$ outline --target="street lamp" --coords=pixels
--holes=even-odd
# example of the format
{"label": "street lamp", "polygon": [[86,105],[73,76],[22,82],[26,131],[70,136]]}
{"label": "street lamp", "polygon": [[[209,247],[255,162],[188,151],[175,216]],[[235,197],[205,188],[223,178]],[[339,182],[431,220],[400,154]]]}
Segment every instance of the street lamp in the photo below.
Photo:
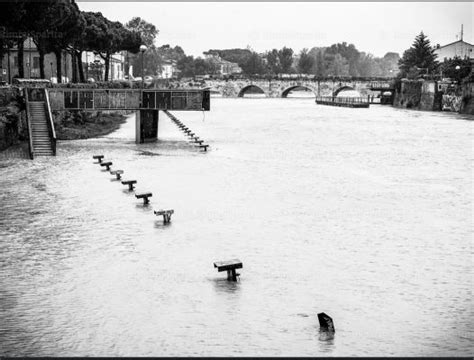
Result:
{"label": "street lamp", "polygon": [[459,85],[460,82],[460,69],[461,69],[460,65],[458,65],[455,67],[456,73],[456,80]]}
{"label": "street lamp", "polygon": [[141,80],[142,90],[144,87],[144,53],[147,49],[148,48],[144,45],[141,45],[139,49],[141,53]]}

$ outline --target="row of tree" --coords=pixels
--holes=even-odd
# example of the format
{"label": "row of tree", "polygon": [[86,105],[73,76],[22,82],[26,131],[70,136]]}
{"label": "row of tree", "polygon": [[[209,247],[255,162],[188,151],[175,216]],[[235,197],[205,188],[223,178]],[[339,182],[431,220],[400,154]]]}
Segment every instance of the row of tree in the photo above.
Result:
{"label": "row of tree", "polygon": [[85,81],[84,73],[81,59],[83,51],[92,51],[102,57],[105,63],[105,80],[107,80],[109,70],[111,55],[119,51],[126,50],[132,53],[137,53],[142,42],[140,32],[128,29],[119,22],[110,21],[99,12],[81,12],[74,0],[37,1],[12,0],[2,3],[2,10],[0,14],[0,23],[3,27],[6,35],[0,38],[0,59],[8,49],[16,45],[18,49],[18,63],[19,77],[24,78],[24,42],[28,37],[32,38],[38,50],[39,58],[40,77],[45,79],[44,66],[44,58],[46,53],[54,53],[56,58],[58,82],[62,80],[62,55],[64,51],[71,55],[73,68],[73,81]]}
{"label": "row of tree", "polygon": [[[0,58],[15,44],[18,48],[18,61],[19,77],[24,77],[23,45],[26,38],[31,36],[39,52],[40,77],[45,78],[45,70],[44,58],[46,53],[54,53],[56,57],[57,73],[58,82],[62,80],[62,55],[64,51],[71,55],[73,68],[73,81],[85,82],[83,66],[81,59],[83,51],[91,51],[99,55],[105,62],[105,80],[108,81],[111,54],[127,50],[125,69],[132,65],[136,76],[140,74],[157,75],[165,61],[171,61],[176,64],[181,76],[188,77],[197,75],[218,74],[220,69],[216,57],[238,64],[245,75],[271,75],[296,73],[314,75],[319,77],[336,76],[371,77],[394,77],[398,72],[399,77],[415,78],[421,74],[443,73],[446,77],[462,78],[469,75],[471,68],[469,60],[456,58],[439,64],[429,40],[423,32],[418,35],[410,48],[404,52],[401,59],[397,53],[389,52],[381,59],[360,51],[353,45],[345,42],[334,44],[328,47],[314,47],[309,50],[305,48],[297,54],[290,48],[273,49],[262,54],[257,53],[249,47],[245,49],[212,49],[204,53],[206,58],[187,56],[180,46],[171,47],[167,44],[157,48],[154,42],[158,32],[155,26],[138,17],[134,18],[124,25],[119,22],[107,19],[99,12],[81,12],[74,0],[45,0],[41,1],[12,0],[2,3],[0,18],[4,33],[0,38]],[[147,49],[141,56],[137,55],[141,44],[147,45]]]}
{"label": "row of tree", "polygon": [[294,73],[315,75],[320,77],[337,76],[372,77],[378,76],[393,77],[398,70],[397,62],[400,56],[396,53],[388,53],[382,58],[375,58],[371,55],[358,51],[354,45],[344,42],[335,44],[328,47],[313,47],[310,51],[306,48],[296,55],[292,48],[285,47],[268,51],[263,54],[259,54],[249,49],[209,50],[203,54],[217,55],[226,60],[237,63],[246,75],[265,75],[288,74]]}

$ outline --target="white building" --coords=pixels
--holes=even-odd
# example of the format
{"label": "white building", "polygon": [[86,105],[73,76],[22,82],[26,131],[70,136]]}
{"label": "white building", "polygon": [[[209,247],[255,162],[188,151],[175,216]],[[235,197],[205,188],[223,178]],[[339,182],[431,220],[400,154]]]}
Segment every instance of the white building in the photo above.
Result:
{"label": "white building", "polygon": [[161,70],[160,77],[164,79],[168,79],[173,77],[173,76],[176,72],[176,66],[175,62],[171,61],[165,61],[165,62],[161,64]]}
{"label": "white building", "polygon": [[[105,60],[101,56],[97,55],[92,52],[83,52],[82,57],[82,61],[86,79],[93,78],[97,81],[105,80]],[[124,66],[125,58],[123,53],[117,53],[111,55],[109,67],[109,71],[108,78],[109,81],[116,80],[123,80],[125,75],[124,70]]]}
{"label": "white building", "polygon": [[446,59],[448,59],[456,57],[474,59],[474,52],[473,50],[474,46],[462,40],[457,41],[443,46],[437,46],[434,53],[438,56],[437,60],[442,62]]}

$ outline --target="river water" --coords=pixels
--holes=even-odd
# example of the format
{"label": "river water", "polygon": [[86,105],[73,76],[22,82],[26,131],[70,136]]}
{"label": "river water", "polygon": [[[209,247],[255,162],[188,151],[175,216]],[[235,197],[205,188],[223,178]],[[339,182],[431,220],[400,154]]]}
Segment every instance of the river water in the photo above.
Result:
{"label": "river water", "polygon": [[[161,112],[158,143],[135,145],[133,116],[116,132],[104,138],[59,142],[57,158],[0,159],[0,276],[0,355],[31,356],[252,356],[395,356],[432,356],[469,355],[473,354],[472,247],[472,118],[454,114],[410,111],[374,105],[369,110],[317,106],[312,99],[240,99],[213,99],[210,113],[178,112],[174,114],[211,145],[209,153],[190,146],[174,124]],[[93,155],[102,153],[113,163],[113,168],[125,170],[124,178],[137,179],[137,192],[144,190],[154,194],[148,207],[91,160]],[[234,258],[243,261],[239,283],[228,282],[212,262]],[[333,339],[319,333],[318,312],[327,312],[334,320],[336,331]],[[175,209],[171,224],[165,226],[153,213],[153,209]]]}

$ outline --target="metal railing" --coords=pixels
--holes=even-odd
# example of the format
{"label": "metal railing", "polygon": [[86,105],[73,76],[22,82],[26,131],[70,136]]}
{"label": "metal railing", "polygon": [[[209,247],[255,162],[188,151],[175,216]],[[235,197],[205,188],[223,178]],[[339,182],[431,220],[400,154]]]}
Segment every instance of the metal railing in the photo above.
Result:
{"label": "metal railing", "polygon": [[44,88],[45,94],[45,100],[47,111],[48,122],[50,130],[50,137],[52,148],[53,154],[56,155],[56,136],[53,118],[51,109],[49,96],[48,91]]}
{"label": "metal railing", "polygon": [[133,110],[148,109],[161,110],[165,109],[174,110],[192,110],[196,111],[209,110],[209,90],[189,90],[185,89],[175,90],[168,90],[148,89],[144,90],[124,89],[55,89],[48,89],[52,110],[88,110],[93,111],[116,110]]}
{"label": "metal railing", "polygon": [[369,104],[369,99],[366,97],[346,97],[324,96],[317,96],[316,98],[316,102],[328,102],[338,104]]}
{"label": "metal railing", "polygon": [[26,108],[26,112],[25,110],[27,124],[29,141],[28,140],[29,148],[29,153],[30,159],[34,159],[33,137],[32,134],[32,128],[29,111],[29,102],[28,89],[26,88],[24,89]]}

